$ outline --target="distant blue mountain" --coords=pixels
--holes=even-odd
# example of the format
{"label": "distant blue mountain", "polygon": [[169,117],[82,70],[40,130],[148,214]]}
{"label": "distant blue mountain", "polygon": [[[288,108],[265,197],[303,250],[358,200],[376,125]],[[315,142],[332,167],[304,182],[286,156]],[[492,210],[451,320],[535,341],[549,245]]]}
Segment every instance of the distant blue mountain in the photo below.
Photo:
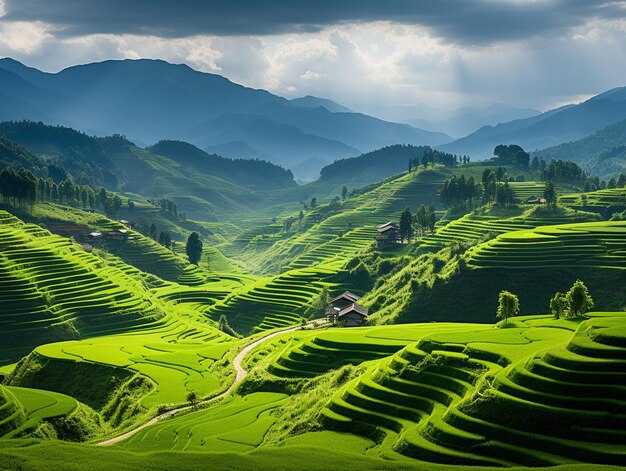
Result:
{"label": "distant blue mountain", "polygon": [[424,131],[405,124],[392,123],[361,114],[355,113],[329,100],[307,97],[290,101],[267,92],[238,85],[221,76],[196,71],[185,65],[175,65],[159,60],[136,60],[108,61],[71,67],[54,74],[42,72],[11,59],[0,59],[0,120],[28,119],[69,126],[97,135],[122,134],[139,143],[149,143],[164,139],[184,139],[204,148],[218,146],[238,151],[244,146],[256,149],[273,161],[290,167],[309,159],[327,161],[357,154],[398,142],[420,145],[439,145],[453,140],[445,134]]}
{"label": "distant blue mountain", "polygon": [[485,126],[473,133],[465,137],[441,146],[446,151],[461,154],[468,154],[478,158],[485,158],[491,156],[495,147],[500,144],[518,144],[529,151],[557,145],[566,142],[578,140],[614,123],[626,119],[626,87],[613,89],[593,97],[577,105],[570,105],[555,109],[530,118],[521,119],[493,126]]}
{"label": "distant blue mountain", "polygon": [[315,97],[315,96],[308,95],[303,97],[292,99],[290,101],[291,104],[299,107],[312,108],[317,108],[322,107],[326,108],[329,112],[345,112],[350,113],[354,111],[334,101],[327,99]]}

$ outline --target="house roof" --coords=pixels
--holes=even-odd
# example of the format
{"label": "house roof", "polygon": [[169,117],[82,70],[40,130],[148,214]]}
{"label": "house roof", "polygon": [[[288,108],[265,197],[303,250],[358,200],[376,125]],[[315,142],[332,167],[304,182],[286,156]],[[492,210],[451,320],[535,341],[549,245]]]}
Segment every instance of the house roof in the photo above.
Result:
{"label": "house roof", "polygon": [[385,231],[389,229],[397,229],[399,225],[391,221],[384,224],[378,226],[378,231],[381,232]]}
{"label": "house roof", "polygon": [[389,231],[397,231],[399,230],[397,226],[392,226],[386,225],[378,228],[378,232],[381,233],[385,233]]}
{"label": "house roof", "polygon": [[368,310],[364,307],[358,304],[354,303],[349,306],[345,308],[338,313],[338,317],[354,312],[366,318],[368,314]]}
{"label": "house roof", "polygon": [[345,292],[331,300],[330,303],[333,303],[342,299],[344,299],[352,303],[356,302],[360,297],[357,295],[349,291],[345,291]]}

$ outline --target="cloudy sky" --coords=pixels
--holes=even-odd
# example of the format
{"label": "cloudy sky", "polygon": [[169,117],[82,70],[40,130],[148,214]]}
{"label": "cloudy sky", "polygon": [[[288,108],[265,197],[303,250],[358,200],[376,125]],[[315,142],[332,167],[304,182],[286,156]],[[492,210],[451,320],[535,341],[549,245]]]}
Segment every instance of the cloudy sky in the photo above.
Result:
{"label": "cloudy sky", "polygon": [[309,94],[331,98],[361,111],[369,105],[407,105],[423,103],[444,107],[481,106],[499,102],[513,106],[546,109],[562,103],[575,102],[613,87],[626,85],[626,1],[558,0],[195,0],[0,0],[0,56],[10,56],[28,65],[53,72],[75,64],[121,58],[158,58],[226,76],[236,82],[291,97]]}

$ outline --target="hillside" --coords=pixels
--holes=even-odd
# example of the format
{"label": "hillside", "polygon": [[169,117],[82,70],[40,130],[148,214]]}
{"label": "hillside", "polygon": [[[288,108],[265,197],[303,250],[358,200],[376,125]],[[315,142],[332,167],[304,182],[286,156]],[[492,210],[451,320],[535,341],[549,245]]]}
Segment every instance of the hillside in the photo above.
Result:
{"label": "hillside", "polygon": [[347,183],[355,182],[372,183],[407,170],[409,160],[413,158],[421,158],[426,147],[407,145],[393,145],[354,157],[350,158],[337,160],[333,163],[326,166],[320,171],[320,181],[343,181]]}
{"label": "hillside", "polygon": [[[161,142],[153,148],[165,155],[160,155],[138,147],[122,136],[96,137],[90,136],[70,128],[24,121],[0,123],[0,135],[5,135],[46,160],[45,164],[30,163],[36,175],[38,166],[47,166],[49,175],[59,181],[66,170],[77,182],[104,186],[115,191],[125,191],[133,198],[151,198],[155,196],[174,199],[189,216],[202,214],[204,219],[217,219],[216,214],[223,215],[237,211],[253,211],[263,202],[256,192],[296,187],[293,177],[289,171],[265,161],[233,160],[214,155],[209,155],[187,143],[168,141]],[[24,155],[14,151],[7,163],[23,164]]]}
{"label": "hillside", "polygon": [[[324,107],[302,106],[263,90],[250,89],[236,84],[221,76],[196,71],[185,65],[176,65],[157,60],[138,60],[108,61],[67,68],[55,74],[45,73],[7,58],[0,61],[3,112],[1,118],[5,120],[30,119],[71,126],[86,132],[103,135],[121,133],[140,144],[155,142],[165,137],[188,140],[200,147],[221,145],[223,149],[235,142],[241,142],[266,154],[274,162],[292,166],[312,157],[328,159],[353,155],[400,141],[418,145],[434,145],[448,142],[451,138],[444,134],[425,131],[407,125],[387,122],[362,114],[347,112],[332,112]],[[303,150],[312,146],[307,155],[294,154],[294,149]],[[250,121],[264,128],[264,135],[258,133],[256,126],[250,127]]]}
{"label": "hillside", "polygon": [[151,153],[165,156],[181,164],[195,169],[205,174],[218,176],[223,179],[240,185],[244,187],[266,191],[274,189],[286,188],[296,186],[291,172],[271,163],[259,160],[243,159],[228,159],[215,154],[209,154],[188,143],[177,141],[161,141],[145,149]]}
{"label": "hillside", "polygon": [[606,179],[613,177],[626,169],[626,119],[602,129],[591,135],[579,140],[536,151],[533,154],[547,161],[551,159],[571,160],[577,163],[591,173]]}
{"label": "hillside", "polygon": [[[480,241],[481,236],[491,239],[466,249],[467,245],[449,246],[438,252],[420,256],[379,282],[363,299],[363,303],[376,313],[371,317],[371,322],[411,322],[431,320],[444,321],[449,320],[484,321],[496,310],[499,292],[506,289],[516,294],[525,313],[540,313],[548,310],[549,300],[556,291],[565,291],[577,279],[582,279],[596,295],[598,309],[620,310],[626,303],[623,291],[619,288],[626,280],[624,267],[624,222],[598,222],[562,224],[573,220],[574,214],[549,213],[534,213],[534,220],[529,218],[516,219],[530,229],[522,230],[514,218],[484,223],[465,224],[465,230],[475,230],[472,239]],[[580,212],[578,219],[594,221],[597,216]],[[461,243],[468,236],[461,235],[456,237]],[[463,298],[463,308],[459,310],[458,301]],[[389,292],[397,293],[394,297],[388,297]],[[438,233],[447,231],[445,225]],[[504,229],[496,238],[491,237]]]}
{"label": "hillside", "polygon": [[469,154],[476,158],[485,158],[491,155],[494,148],[500,144],[518,144],[530,151],[557,145],[567,142],[578,140],[610,125],[626,119],[626,87],[610,90],[595,96],[579,104],[566,106],[552,110],[530,118],[522,119],[500,124],[496,126],[486,126],[467,136],[450,143],[440,146],[445,151],[462,154]]}
{"label": "hillside", "polygon": [[151,301],[147,287],[139,279],[87,252],[67,239],[54,235],[38,226],[24,223],[5,211],[0,211],[0,248],[2,255],[0,259],[0,269],[2,288],[2,348],[0,352],[0,361],[17,360],[34,346],[48,342],[130,330],[155,322],[164,315],[159,303]]}

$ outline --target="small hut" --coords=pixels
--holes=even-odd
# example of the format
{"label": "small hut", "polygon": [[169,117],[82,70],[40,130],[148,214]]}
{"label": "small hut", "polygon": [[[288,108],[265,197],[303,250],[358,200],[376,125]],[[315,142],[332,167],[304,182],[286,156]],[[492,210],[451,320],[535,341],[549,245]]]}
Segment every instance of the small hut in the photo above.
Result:
{"label": "small hut", "polygon": [[365,322],[368,315],[368,310],[364,307],[358,304],[354,303],[353,304],[345,308],[338,313],[337,317],[337,321],[341,326],[346,327],[351,327],[362,326]]}
{"label": "small hut", "polygon": [[400,236],[399,225],[393,222],[388,222],[388,223],[378,226],[378,233],[375,237],[376,242],[379,247],[390,245],[399,244],[403,241]]}

